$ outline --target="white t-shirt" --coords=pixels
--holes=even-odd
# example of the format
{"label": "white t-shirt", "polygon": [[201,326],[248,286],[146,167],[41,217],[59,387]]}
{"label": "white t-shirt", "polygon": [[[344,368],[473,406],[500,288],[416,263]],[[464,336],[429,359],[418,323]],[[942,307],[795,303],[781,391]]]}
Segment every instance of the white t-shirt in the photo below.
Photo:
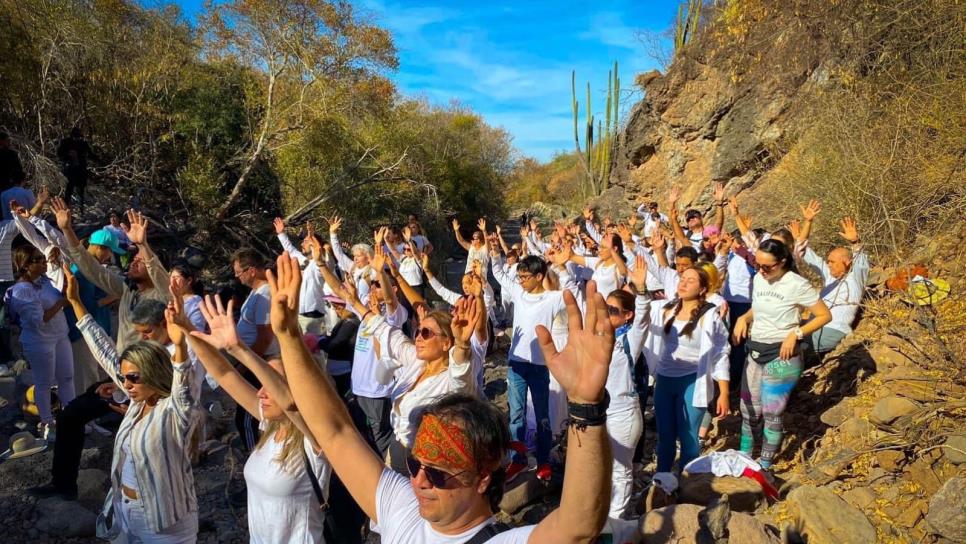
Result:
{"label": "white t-shirt", "polygon": [[753,269],[750,268],[748,262],[742,257],[734,253],[729,253],[727,259],[726,278],[724,284],[724,296],[727,301],[739,303],[747,303],[751,302],[751,298]]}
{"label": "white t-shirt", "polygon": [[616,264],[605,265],[600,263],[600,259],[596,257],[585,257],[586,266],[591,270],[592,274],[590,279],[596,282],[597,290],[605,299],[614,291],[623,287],[625,277],[620,273]]}
{"label": "white t-shirt", "polygon": [[[315,544],[323,542],[324,513],[320,507],[309,477],[306,473],[303,456],[290,460],[291,466],[283,468],[276,460],[282,451],[285,442],[277,442],[272,435],[263,445],[252,452],[244,466],[244,473],[247,489],[250,542],[254,544]],[[331,468],[324,455],[314,453],[309,441],[305,438],[303,446],[323,493],[327,494]]]}
{"label": "white t-shirt", "polygon": [[414,257],[403,257],[398,266],[398,270],[400,274],[410,286],[420,286],[423,282],[423,276],[421,267]]}
{"label": "white t-shirt", "polygon": [[[369,398],[390,398],[393,385],[382,385],[376,377],[376,365],[379,365],[374,348],[372,331],[367,328],[365,324],[361,324],[357,332],[351,377],[351,383],[353,394]],[[401,327],[408,318],[408,313],[402,304],[398,304],[395,312],[386,316],[386,323],[393,327]]]}
{"label": "white t-shirt", "polygon": [[750,336],[752,340],[765,343],[774,343],[783,341],[800,323],[800,309],[812,306],[820,300],[818,291],[805,279],[797,274],[788,271],[778,281],[770,283],[760,274],[756,274],[753,279],[752,309],[754,316]]}
{"label": "white t-shirt", "polygon": [[664,351],[657,367],[657,374],[667,377],[683,377],[697,372],[700,357],[701,337],[701,328],[696,326],[690,337],[680,334],[687,324],[687,320],[679,320],[675,319],[670,332],[664,335]]}
{"label": "white t-shirt", "polygon": [[545,364],[542,351],[537,340],[535,330],[537,325],[543,325],[550,330],[557,315],[565,311],[565,305],[562,291],[545,291],[538,294],[526,293],[518,283],[512,286],[511,296],[514,305],[513,318],[513,332],[509,354],[511,360],[523,361],[541,365]]}
{"label": "white t-shirt", "polygon": [[486,270],[490,265],[490,256],[486,244],[478,248],[470,245],[467,258],[465,272],[463,273],[468,273],[472,271],[474,261],[480,261],[481,267],[481,272],[485,274]]}
{"label": "white t-shirt", "polygon": [[[420,516],[417,498],[409,479],[386,468],[382,473],[376,491],[376,511],[382,544],[464,544],[493,520],[492,519],[463,533],[456,535],[444,535],[435,531],[427,521]],[[509,530],[499,534],[488,540],[486,544],[525,544],[536,525],[530,525]]]}

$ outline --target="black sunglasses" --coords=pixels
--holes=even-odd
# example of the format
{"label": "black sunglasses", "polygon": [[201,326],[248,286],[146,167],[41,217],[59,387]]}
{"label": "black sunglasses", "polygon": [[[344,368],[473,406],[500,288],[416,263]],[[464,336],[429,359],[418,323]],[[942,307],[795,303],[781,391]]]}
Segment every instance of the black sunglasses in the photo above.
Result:
{"label": "black sunglasses", "polygon": [[455,474],[451,474],[436,468],[430,467],[423,464],[412,456],[407,456],[406,463],[408,471],[411,477],[415,479],[418,475],[421,469],[430,483],[437,488],[445,488],[448,481],[462,474],[467,471],[462,471]]}
{"label": "black sunglasses", "polygon": [[609,315],[618,316],[620,316],[626,311],[622,309],[612,305],[607,305],[607,310]]}
{"label": "black sunglasses", "polygon": [[28,262],[31,263],[43,263],[47,261],[47,259],[43,256],[35,256],[31,258],[30,258]]}
{"label": "black sunglasses", "polygon": [[141,377],[139,373],[128,373],[126,374],[118,374],[117,377],[120,382],[124,383],[129,382],[135,385],[139,384],[141,381]]}

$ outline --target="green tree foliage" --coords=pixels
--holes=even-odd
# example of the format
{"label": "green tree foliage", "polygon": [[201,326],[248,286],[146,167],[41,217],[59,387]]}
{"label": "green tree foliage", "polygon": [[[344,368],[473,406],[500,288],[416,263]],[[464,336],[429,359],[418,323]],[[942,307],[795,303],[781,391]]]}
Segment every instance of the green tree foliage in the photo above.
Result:
{"label": "green tree foliage", "polygon": [[511,138],[459,104],[437,107],[398,96],[390,77],[398,62],[390,33],[357,14],[348,2],[319,0],[279,1],[237,0],[210,3],[193,27],[173,4],[155,8],[130,0],[0,0],[0,19],[6,39],[0,41],[0,129],[12,133],[14,144],[38,183],[63,184],[55,158],[57,143],[73,126],[80,126],[96,151],[91,189],[107,206],[123,206],[133,200],[155,213],[157,220],[173,232],[197,231],[195,242],[218,253],[267,239],[272,217],[291,214],[295,220],[318,219],[336,212],[356,218],[360,235],[379,222],[399,221],[406,212],[497,215],[502,208],[505,183],[512,170]]}

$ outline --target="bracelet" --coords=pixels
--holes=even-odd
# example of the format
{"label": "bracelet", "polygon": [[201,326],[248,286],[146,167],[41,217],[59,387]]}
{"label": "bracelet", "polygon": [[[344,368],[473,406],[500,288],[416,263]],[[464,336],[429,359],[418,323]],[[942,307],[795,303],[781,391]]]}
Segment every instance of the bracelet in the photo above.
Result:
{"label": "bracelet", "polygon": [[568,405],[569,425],[574,426],[580,431],[584,430],[588,427],[605,425],[606,421],[606,411],[609,406],[610,398],[609,393],[605,391],[605,396],[601,401],[595,404],[580,404],[567,401]]}
{"label": "bracelet", "polygon": [[455,347],[461,349],[468,350],[470,349],[470,345],[467,341],[466,343],[455,343],[454,345]]}
{"label": "bracelet", "polygon": [[365,321],[365,320],[370,314],[374,314],[373,313],[370,309],[369,311],[368,311],[362,316],[361,321]]}

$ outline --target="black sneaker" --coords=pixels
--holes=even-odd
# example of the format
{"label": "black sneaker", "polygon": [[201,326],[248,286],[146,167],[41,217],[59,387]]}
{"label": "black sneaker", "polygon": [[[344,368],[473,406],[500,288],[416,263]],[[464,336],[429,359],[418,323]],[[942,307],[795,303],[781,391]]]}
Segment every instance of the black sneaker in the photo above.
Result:
{"label": "black sneaker", "polygon": [[38,498],[58,497],[69,501],[73,501],[77,500],[77,489],[63,489],[51,484],[45,484],[45,485],[28,488],[27,493],[32,496]]}

